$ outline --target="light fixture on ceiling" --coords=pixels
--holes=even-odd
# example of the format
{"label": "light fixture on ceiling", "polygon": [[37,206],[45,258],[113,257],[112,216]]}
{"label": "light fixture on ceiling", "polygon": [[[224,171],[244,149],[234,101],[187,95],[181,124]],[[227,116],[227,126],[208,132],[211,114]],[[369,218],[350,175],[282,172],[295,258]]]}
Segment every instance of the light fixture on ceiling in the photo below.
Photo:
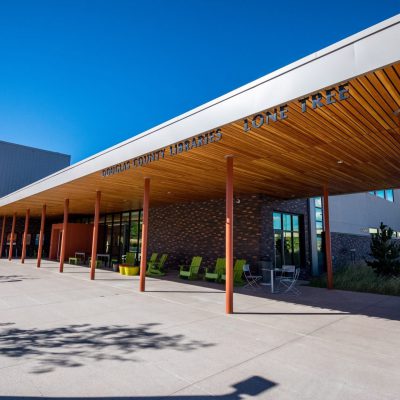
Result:
{"label": "light fixture on ceiling", "polygon": [[342,164],[345,162],[342,160],[337,160],[337,164]]}
{"label": "light fixture on ceiling", "polygon": [[400,116],[400,108],[398,109],[392,113],[395,114],[393,115]]}

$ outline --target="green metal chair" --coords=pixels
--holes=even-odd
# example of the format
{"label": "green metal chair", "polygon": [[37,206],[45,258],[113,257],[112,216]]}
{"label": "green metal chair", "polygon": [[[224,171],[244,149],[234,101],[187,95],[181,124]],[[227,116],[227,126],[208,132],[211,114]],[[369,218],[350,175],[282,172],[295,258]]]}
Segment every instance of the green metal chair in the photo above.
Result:
{"label": "green metal chair", "polygon": [[187,278],[188,280],[195,279],[198,277],[198,272],[202,261],[202,257],[198,256],[196,256],[192,258],[191,266],[181,265],[180,268],[179,276],[182,278]]}
{"label": "green metal chair", "polygon": [[204,279],[207,280],[212,280],[216,282],[218,282],[221,280],[221,276],[225,273],[226,263],[226,259],[224,258],[217,258],[215,268],[212,270],[206,267]]}
{"label": "green metal chair", "polygon": [[150,260],[147,261],[146,275],[149,270],[149,268],[151,268],[156,262],[158,255],[158,253],[152,253],[151,258],[150,256]]}
{"label": "green metal chair", "polygon": [[168,254],[162,254],[159,261],[154,262],[153,264],[149,264],[146,274],[148,276],[165,276],[164,265],[168,257]]}
{"label": "green metal chair", "polygon": [[[246,263],[246,259],[237,259],[234,265],[233,271],[234,275],[234,284],[237,285],[243,285],[245,282],[242,277],[243,275],[243,267]],[[221,281],[226,281],[226,276],[224,273],[221,277]]]}

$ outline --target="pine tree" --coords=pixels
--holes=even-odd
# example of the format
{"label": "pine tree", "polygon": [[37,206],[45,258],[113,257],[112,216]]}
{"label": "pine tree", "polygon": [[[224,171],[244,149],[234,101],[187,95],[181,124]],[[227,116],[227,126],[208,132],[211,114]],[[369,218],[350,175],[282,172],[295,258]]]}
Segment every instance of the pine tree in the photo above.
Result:
{"label": "pine tree", "polygon": [[367,261],[367,264],[373,268],[377,274],[381,275],[392,276],[400,275],[400,249],[396,241],[392,239],[393,231],[392,229],[381,222],[378,233],[372,234],[370,247],[371,251],[370,255],[375,259],[372,261]]}

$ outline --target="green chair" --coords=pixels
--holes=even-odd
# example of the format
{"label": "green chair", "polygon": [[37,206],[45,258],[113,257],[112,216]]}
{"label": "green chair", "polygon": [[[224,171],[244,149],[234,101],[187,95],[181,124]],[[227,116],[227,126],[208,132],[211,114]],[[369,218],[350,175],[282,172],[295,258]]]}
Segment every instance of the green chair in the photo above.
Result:
{"label": "green chair", "polygon": [[[243,275],[243,267],[246,263],[246,259],[237,259],[234,265],[233,271],[234,275],[234,284],[237,285],[243,285],[245,282],[242,277]],[[221,277],[221,280],[226,281],[226,276],[224,273]]]}
{"label": "green chair", "polygon": [[202,261],[202,257],[198,256],[196,256],[192,258],[191,266],[181,265],[179,275],[182,279],[184,277],[188,279],[188,280],[195,279],[198,277],[198,272]]}
{"label": "green chair", "polygon": [[147,261],[147,266],[146,273],[148,272],[151,267],[153,267],[156,262],[158,255],[158,253],[152,253],[152,256],[151,254],[150,260]]}
{"label": "green chair", "polygon": [[[96,258],[95,267],[96,268],[100,268],[104,265],[103,264],[101,260],[97,260]],[[89,267],[91,267],[91,257],[88,258]]]}
{"label": "green chair", "polygon": [[149,263],[149,265],[146,274],[148,276],[164,276],[165,274],[164,269],[164,265],[168,257],[168,254],[162,254],[159,261],[157,263],[157,261],[152,264]]}
{"label": "green chair", "polygon": [[225,273],[226,263],[226,259],[224,258],[217,258],[215,268],[212,270],[206,267],[204,279],[207,280],[212,280],[216,282],[220,281],[221,280],[221,276]]}

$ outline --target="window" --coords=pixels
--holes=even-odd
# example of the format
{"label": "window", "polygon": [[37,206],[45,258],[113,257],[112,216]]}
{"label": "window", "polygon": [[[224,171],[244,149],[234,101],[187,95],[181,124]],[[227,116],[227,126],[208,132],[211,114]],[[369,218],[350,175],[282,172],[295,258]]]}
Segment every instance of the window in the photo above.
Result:
{"label": "window", "polygon": [[282,229],[281,214],[282,213],[275,213],[274,211],[273,216],[273,228],[278,230]]}
{"label": "window", "polygon": [[301,264],[300,227],[299,229],[300,221],[298,215],[277,212],[273,212],[274,241],[275,247],[275,266],[280,267],[283,265],[294,265],[298,266]]}
{"label": "window", "polygon": [[325,263],[325,262],[322,233],[323,231],[323,219],[322,198],[320,197],[314,198],[315,220],[315,228],[316,236],[318,267],[321,271]]}
{"label": "window", "polygon": [[394,200],[393,190],[386,190],[385,192],[385,196],[386,200],[390,201],[391,202],[395,201]]}
{"label": "window", "polygon": [[370,191],[369,194],[374,195],[383,199],[385,199],[390,202],[394,202],[394,196],[393,189],[385,189],[387,190],[382,190]]}

